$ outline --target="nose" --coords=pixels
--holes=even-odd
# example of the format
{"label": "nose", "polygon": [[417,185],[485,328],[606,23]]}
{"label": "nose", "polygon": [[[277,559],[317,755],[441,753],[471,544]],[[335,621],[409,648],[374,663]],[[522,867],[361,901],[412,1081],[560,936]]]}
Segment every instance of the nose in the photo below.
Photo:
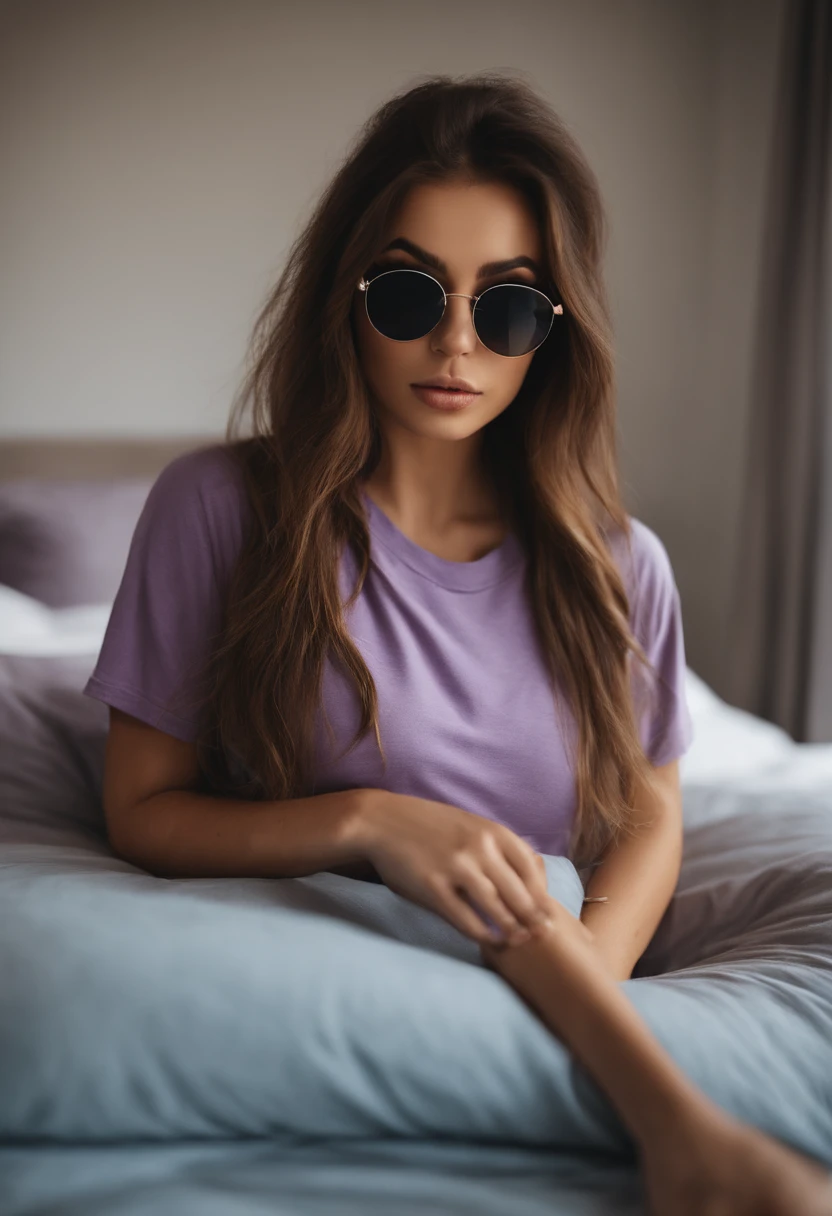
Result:
{"label": "nose", "polygon": [[472,300],[467,296],[447,293],[447,300],[444,313],[440,321],[430,335],[432,345],[435,350],[448,354],[468,353],[476,348],[478,341],[472,318]]}

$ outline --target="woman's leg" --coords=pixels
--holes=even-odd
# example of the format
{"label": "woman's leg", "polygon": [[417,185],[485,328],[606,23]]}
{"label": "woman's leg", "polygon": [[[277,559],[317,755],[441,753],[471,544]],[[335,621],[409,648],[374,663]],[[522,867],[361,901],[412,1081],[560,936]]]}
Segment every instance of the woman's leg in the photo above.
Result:
{"label": "woman's leg", "polygon": [[649,1029],[619,983],[595,955],[584,924],[555,899],[549,899],[551,921],[523,944],[480,947],[485,963],[512,985],[543,1021],[570,1050],[603,1089],[635,1141],[652,1201],[678,1216],[699,1211],[706,1196],[735,1202],[724,1211],[768,1216],[831,1216],[832,1188],[828,1171],[772,1138],[731,1118],[690,1081]]}

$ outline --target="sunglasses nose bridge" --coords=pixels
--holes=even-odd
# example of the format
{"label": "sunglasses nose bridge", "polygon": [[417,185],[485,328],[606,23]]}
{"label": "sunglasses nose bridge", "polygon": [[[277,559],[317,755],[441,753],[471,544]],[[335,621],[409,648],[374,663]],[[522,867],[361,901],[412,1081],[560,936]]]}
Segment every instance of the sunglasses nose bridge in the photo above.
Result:
{"label": "sunglasses nose bridge", "polygon": [[[446,303],[448,299],[454,297],[463,298],[470,301],[475,301],[480,297],[463,293],[456,293],[444,292]],[[443,315],[433,328],[434,333],[441,325],[447,323],[449,316],[447,307],[443,308]],[[468,318],[472,329],[475,341],[481,341],[477,332],[476,327],[473,322],[473,309],[470,309]]]}

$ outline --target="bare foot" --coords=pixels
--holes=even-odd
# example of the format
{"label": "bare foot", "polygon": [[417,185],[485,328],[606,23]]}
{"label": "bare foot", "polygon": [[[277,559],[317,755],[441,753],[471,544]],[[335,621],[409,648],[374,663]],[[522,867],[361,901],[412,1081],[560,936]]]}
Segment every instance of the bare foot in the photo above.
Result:
{"label": "bare foot", "polygon": [[641,1148],[642,1175],[650,1216],[832,1216],[832,1174],[821,1165],[753,1127],[740,1122],[716,1107],[700,1118],[675,1130],[670,1145],[666,1139]]}

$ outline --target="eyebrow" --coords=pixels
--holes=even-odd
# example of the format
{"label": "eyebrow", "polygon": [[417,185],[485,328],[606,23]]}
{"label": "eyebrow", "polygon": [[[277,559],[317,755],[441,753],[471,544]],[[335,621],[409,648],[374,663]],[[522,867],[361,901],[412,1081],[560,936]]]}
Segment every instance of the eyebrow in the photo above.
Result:
{"label": "eyebrow", "polygon": [[[434,254],[422,248],[405,238],[396,238],[386,246],[382,253],[395,249],[400,249],[410,254],[424,264],[441,273],[447,274],[448,270],[447,264]],[[483,264],[478,269],[476,278],[480,279],[517,268],[525,267],[540,275],[541,269],[538,263],[530,257],[520,256],[515,258],[501,261],[494,261]]]}

